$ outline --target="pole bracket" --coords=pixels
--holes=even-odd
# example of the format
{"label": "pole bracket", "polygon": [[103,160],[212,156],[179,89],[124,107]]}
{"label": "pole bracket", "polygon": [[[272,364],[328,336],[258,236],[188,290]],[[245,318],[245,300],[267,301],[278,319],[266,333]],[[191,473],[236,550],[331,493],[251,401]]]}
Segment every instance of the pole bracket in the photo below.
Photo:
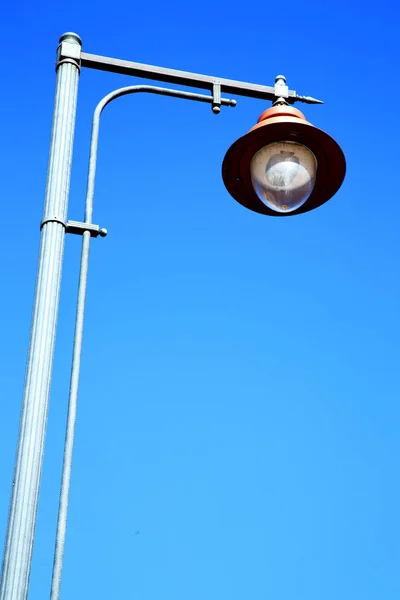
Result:
{"label": "pole bracket", "polygon": [[91,236],[95,238],[99,236],[104,237],[108,234],[107,229],[101,228],[97,225],[75,221],[68,220],[65,227],[66,233],[69,233],[79,235],[83,235],[84,231],[89,231]]}
{"label": "pole bracket", "polygon": [[213,92],[212,108],[212,112],[215,114],[219,114],[221,109],[221,86],[218,80],[213,83],[213,87],[212,94]]}

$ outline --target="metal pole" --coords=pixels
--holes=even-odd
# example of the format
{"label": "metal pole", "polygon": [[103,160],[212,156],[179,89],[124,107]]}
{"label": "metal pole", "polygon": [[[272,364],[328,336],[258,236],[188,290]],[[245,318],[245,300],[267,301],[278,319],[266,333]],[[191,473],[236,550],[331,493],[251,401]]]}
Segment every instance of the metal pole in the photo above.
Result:
{"label": "metal pole", "polygon": [[0,600],[26,600],[28,592],[30,569],[36,520],[52,368],[58,309],[69,189],[79,73],[79,61],[81,49],[81,40],[76,34],[68,33],[61,36],[58,51],[58,67],[45,203],[34,305],[24,395],[9,517],[3,562],[0,590]]}
{"label": "metal pole", "polygon": [[[59,506],[56,541],[53,568],[51,592],[50,596],[51,600],[59,600],[60,594],[68,510],[72,465],[79,382],[85,310],[85,305],[89,260],[90,243],[91,235],[87,229],[83,234],[78,295],[75,328],[75,334],[70,385],[68,415],[64,451],[64,456]],[[214,97],[210,96],[177,90],[145,85],[138,85],[118,89],[110,93],[99,102],[94,112],[92,126],[84,223],[79,223],[80,229],[86,224],[92,225],[95,182],[99,137],[100,119],[103,109],[112,101],[124,95],[143,92],[205,102],[209,103],[214,105]],[[236,106],[236,101],[224,98],[220,98],[219,104],[226,106]],[[99,233],[102,236],[106,235],[106,229],[101,229]]]}

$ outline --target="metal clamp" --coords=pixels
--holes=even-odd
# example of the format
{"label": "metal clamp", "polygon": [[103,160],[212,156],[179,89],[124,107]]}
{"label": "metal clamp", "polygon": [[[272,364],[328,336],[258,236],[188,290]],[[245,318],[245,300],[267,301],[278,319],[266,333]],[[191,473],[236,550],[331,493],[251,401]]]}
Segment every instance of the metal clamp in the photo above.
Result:
{"label": "metal clamp", "polygon": [[65,229],[66,227],[66,223],[63,219],[56,217],[51,217],[49,218],[44,218],[41,222],[40,226],[40,230],[42,229],[44,225],[50,222],[55,222],[61,224]]}
{"label": "metal clamp", "polygon": [[69,220],[71,221],[67,221],[65,228],[67,233],[79,235],[83,235],[84,231],[89,231],[91,236],[95,238],[99,236],[104,238],[108,232],[106,228],[101,228],[97,225],[86,223],[74,221]]}
{"label": "metal clamp", "polygon": [[275,79],[275,88],[274,86],[275,101],[273,102],[273,106],[282,105],[288,105],[289,90],[286,84],[286,78],[282,75],[278,75]]}
{"label": "metal clamp", "polygon": [[219,114],[221,109],[221,86],[219,82],[214,82],[213,85],[213,92],[212,110],[214,114]]}

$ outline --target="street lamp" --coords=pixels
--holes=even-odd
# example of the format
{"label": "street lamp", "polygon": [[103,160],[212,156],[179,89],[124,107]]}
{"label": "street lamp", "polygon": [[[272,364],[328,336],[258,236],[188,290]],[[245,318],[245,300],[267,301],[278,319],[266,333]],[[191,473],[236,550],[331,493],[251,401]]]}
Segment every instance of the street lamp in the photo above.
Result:
{"label": "street lamp", "polygon": [[[341,148],[328,134],[309,123],[302,112],[288,105],[284,98],[279,98],[272,107],[262,113],[256,125],[245,135],[237,140],[228,150],[225,157],[222,170],[224,183],[231,195],[240,203],[253,211],[272,216],[286,216],[303,213],[318,207],[331,198],[339,189],[344,179],[346,167],[345,159]],[[281,75],[276,82],[285,81]]]}
{"label": "street lamp", "polygon": [[[0,600],[27,600],[30,571],[40,484],[57,320],[65,233],[82,235],[82,248],[67,422],[51,594],[51,600],[59,599],[66,526],[78,390],[90,243],[92,237],[105,236],[108,232],[92,222],[97,153],[101,113],[109,103],[122,96],[142,92],[174,97],[211,104],[213,113],[218,114],[222,106],[236,106],[236,101],[222,97],[222,91],[241,96],[273,101],[274,107],[264,112],[256,126],[229,149],[223,164],[223,176],[226,187],[235,199],[248,208],[264,214],[278,215],[295,214],[315,208],[330,198],[339,188],[344,177],[345,161],[339,146],[325,133],[309,124],[300,111],[289,106],[295,102],[321,103],[310,97],[300,96],[286,86],[284,78],[279,75],[273,87],[220,78],[94,55],[82,52],[80,37],[73,33],[66,33],[61,37],[57,52],[57,77],[44,212],[41,224],[41,243],[21,420],[0,587]],[[82,68],[90,68],[207,90],[205,94],[148,85],[129,86],[113,91],[102,99],[96,107],[93,117],[88,176],[85,217],[83,222],[67,220],[67,215],[79,73]]]}

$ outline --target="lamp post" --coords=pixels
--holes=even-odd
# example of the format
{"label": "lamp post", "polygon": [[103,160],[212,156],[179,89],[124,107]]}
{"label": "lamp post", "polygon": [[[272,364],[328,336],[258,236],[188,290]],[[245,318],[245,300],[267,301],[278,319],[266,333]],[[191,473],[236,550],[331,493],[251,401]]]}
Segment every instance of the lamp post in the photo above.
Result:
{"label": "lamp post", "polygon": [[[290,106],[293,102],[322,103],[314,98],[301,96],[288,88],[282,76],[277,77],[274,87],[218,78],[84,53],[79,35],[67,33],[61,37],[57,52],[57,78],[44,213],[41,225],[41,240],[31,333],[18,444],[0,587],[0,600],[27,600],[39,492],[55,340],[65,233],[82,235],[82,250],[63,467],[51,593],[51,600],[59,599],[66,527],[82,341],[90,242],[92,237],[105,236],[107,231],[92,223],[95,175],[101,113],[110,102],[124,95],[144,92],[209,103],[216,115],[223,106],[235,106],[235,101],[222,97],[222,92],[274,102],[274,106],[263,113],[255,127],[231,146],[223,162],[223,178],[227,189],[236,200],[248,208],[267,215],[288,216],[316,208],[336,193],[345,177],[345,162],[343,153],[332,138],[306,121],[302,113]],[[100,101],[94,112],[90,152],[85,215],[84,222],[67,220],[67,214],[79,73],[82,68],[90,68],[207,90],[205,94],[147,85],[129,86],[112,92]]]}

